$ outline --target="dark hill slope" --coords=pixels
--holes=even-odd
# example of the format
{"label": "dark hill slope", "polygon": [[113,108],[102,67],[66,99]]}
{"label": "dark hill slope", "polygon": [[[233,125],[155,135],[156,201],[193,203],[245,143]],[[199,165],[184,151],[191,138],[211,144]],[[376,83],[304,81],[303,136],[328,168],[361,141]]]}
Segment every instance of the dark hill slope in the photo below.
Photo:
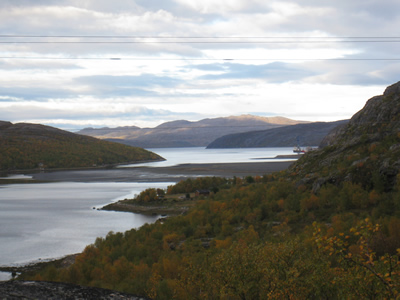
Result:
{"label": "dark hill slope", "polygon": [[301,146],[317,146],[330,131],[337,126],[345,124],[349,121],[344,119],[343,121],[331,122],[320,122],[303,124],[299,124],[259,131],[254,131],[227,135],[217,139],[208,145],[207,148],[235,148],[258,147],[281,147],[296,146],[299,142]]}
{"label": "dark hill slope", "polygon": [[55,128],[38,124],[21,123],[15,124],[8,122],[0,121],[0,170],[29,169],[38,168],[39,164],[46,168],[64,168],[91,167],[95,165],[107,165],[128,162],[136,162],[154,160],[163,160],[159,156],[146,150],[115,143],[99,140],[95,138],[80,135],[65,131]]}
{"label": "dark hill slope", "polygon": [[14,281],[0,282],[0,289],[1,299],[11,300],[22,299],[26,300],[49,299],[56,299],[61,300],[68,299],[81,300],[79,299],[90,300],[145,300],[149,298],[140,297],[115,291],[90,287],[85,287],[77,285],[62,283],[38,281],[20,281],[12,280]]}
{"label": "dark hill slope", "polygon": [[353,116],[347,125],[339,127],[331,132],[321,143],[324,147],[320,150],[308,153],[292,166],[291,171],[304,181],[313,182],[315,191],[326,182],[337,184],[348,181],[362,185],[367,190],[375,189],[379,191],[390,191],[396,182],[400,169],[400,82],[387,87],[383,95],[370,98],[364,108]]}

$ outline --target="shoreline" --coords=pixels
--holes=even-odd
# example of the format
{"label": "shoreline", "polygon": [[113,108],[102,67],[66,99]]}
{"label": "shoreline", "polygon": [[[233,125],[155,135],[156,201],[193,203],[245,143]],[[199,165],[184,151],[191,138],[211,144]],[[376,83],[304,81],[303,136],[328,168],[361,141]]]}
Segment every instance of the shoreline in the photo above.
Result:
{"label": "shoreline", "polygon": [[90,166],[72,167],[68,168],[64,167],[54,168],[44,168],[22,169],[12,169],[8,170],[2,169],[0,171],[0,177],[7,175],[35,174],[45,172],[69,171],[73,171],[96,170],[101,170],[112,169],[122,165],[132,164],[132,165],[145,163],[160,162],[167,160],[161,157],[161,159],[153,160],[134,161],[101,165],[97,166]]}
{"label": "shoreline", "polygon": [[95,170],[77,170],[53,171],[30,174],[34,181],[45,181],[49,182],[56,181],[89,182],[177,182],[189,178],[204,176],[233,177],[236,176],[240,177],[249,176],[260,176],[269,174],[287,169],[295,161],[290,161],[249,162],[231,163],[210,163],[188,164],[181,164],[173,166],[161,167],[154,167],[144,166]]}
{"label": "shoreline", "polygon": [[56,267],[64,268],[68,267],[74,263],[76,258],[80,253],[76,253],[74,254],[68,254],[64,256],[56,258],[43,260],[44,261],[35,261],[29,262],[25,264],[21,264],[12,266],[0,266],[0,272],[9,273],[11,278],[7,280],[0,280],[0,282],[10,281],[15,279],[19,280],[18,277],[22,275],[22,276],[32,274],[37,271],[42,269],[52,264],[58,266]]}
{"label": "shoreline", "polygon": [[[89,170],[76,170],[54,171],[31,174],[32,178],[29,183],[70,181],[75,182],[178,182],[188,178],[212,176],[231,178],[235,176],[241,177],[250,176],[261,176],[285,170],[295,161],[271,161],[267,162],[213,163],[189,164],[183,164],[165,167],[137,167]],[[27,263],[26,265],[12,266],[0,266],[0,271],[5,272],[11,272],[26,273],[40,266],[53,262],[60,262],[66,259],[71,263],[71,258],[76,256],[76,253],[60,258],[49,259],[49,261]],[[138,213],[147,214],[160,210],[160,207],[136,207],[134,212],[142,211]],[[172,215],[176,210],[164,207],[164,213]]]}

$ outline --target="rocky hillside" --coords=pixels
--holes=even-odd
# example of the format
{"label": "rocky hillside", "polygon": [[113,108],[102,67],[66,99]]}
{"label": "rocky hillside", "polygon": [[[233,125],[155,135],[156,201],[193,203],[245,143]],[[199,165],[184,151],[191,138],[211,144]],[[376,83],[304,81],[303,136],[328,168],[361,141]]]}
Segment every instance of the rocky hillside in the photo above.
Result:
{"label": "rocky hillside", "polygon": [[232,134],[221,137],[217,139],[208,145],[207,148],[235,148],[258,147],[291,147],[300,144],[300,146],[318,146],[325,136],[334,128],[341,125],[346,124],[349,120],[342,120],[344,121],[330,122],[319,122],[303,124],[299,124],[270,129],[268,130]]}
{"label": "rocky hillside", "polygon": [[45,168],[68,168],[102,166],[126,162],[136,162],[158,160],[164,159],[153,153],[140,148],[131,147],[117,143],[113,143],[86,136],[76,134],[51,127],[38,124],[21,123],[15,124],[8,122],[0,121],[0,170],[11,170]]}
{"label": "rocky hillside", "polygon": [[0,282],[0,291],[1,299],[11,300],[14,299],[35,300],[39,299],[56,300],[65,300],[69,299],[80,300],[145,300],[148,298],[131,295],[110,290],[102,289],[91,287],[82,287],[82,286],[64,283],[32,281],[9,281],[7,282]]}
{"label": "rocky hillside", "polygon": [[308,153],[291,168],[292,174],[301,178],[303,182],[313,183],[314,190],[318,190],[324,183],[332,183],[337,184],[341,182],[349,181],[356,183],[369,190],[374,189],[380,191],[390,191],[399,178],[400,164],[400,82],[387,87],[383,95],[372,97],[366,104],[364,108],[353,116],[347,125],[341,126],[331,132],[321,143],[324,147],[320,150]]}
{"label": "rocky hillside", "polygon": [[92,136],[97,138],[104,139],[144,148],[179,147],[205,147],[216,139],[227,134],[252,131],[257,130],[263,130],[306,122],[296,121],[281,117],[261,117],[249,115],[242,115],[223,118],[206,119],[195,122],[180,120],[164,123],[154,128],[141,128],[133,126],[128,127],[108,128],[99,128],[101,129],[87,128],[77,132],[80,134]]}

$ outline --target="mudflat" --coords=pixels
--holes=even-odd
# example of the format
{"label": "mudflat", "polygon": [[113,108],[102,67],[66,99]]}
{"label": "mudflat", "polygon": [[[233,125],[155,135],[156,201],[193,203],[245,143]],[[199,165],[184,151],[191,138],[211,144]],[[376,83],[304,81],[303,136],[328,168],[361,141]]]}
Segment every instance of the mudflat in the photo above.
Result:
{"label": "mudflat", "polygon": [[190,164],[182,164],[174,166],[162,167],[137,167],[104,169],[79,170],[63,171],[46,171],[41,173],[31,174],[34,180],[47,181],[61,181],[84,182],[176,182],[190,177],[207,176],[232,177],[235,176],[241,177],[250,175],[252,176],[269,174],[287,169],[294,161],[273,161],[271,162],[230,163],[212,163]]}

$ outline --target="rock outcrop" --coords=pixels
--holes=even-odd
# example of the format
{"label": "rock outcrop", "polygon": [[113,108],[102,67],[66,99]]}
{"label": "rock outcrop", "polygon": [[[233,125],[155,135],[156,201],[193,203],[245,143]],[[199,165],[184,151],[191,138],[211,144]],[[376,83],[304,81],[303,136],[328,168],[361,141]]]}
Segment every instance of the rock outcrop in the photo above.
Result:
{"label": "rock outcrop", "polygon": [[61,283],[38,281],[7,281],[5,282],[0,282],[0,299],[5,300],[36,300],[40,299],[53,300],[118,300],[150,300],[147,298],[104,289],[89,287],[84,287],[77,285]]}
{"label": "rock outcrop", "polygon": [[299,177],[302,183],[313,183],[314,191],[318,191],[321,186],[326,183],[338,184],[344,181],[350,181],[361,185],[368,190],[375,189],[390,191],[394,185],[400,171],[400,82],[387,87],[383,95],[373,97],[368,100],[364,108],[355,114],[348,123],[333,130],[321,143],[322,149],[308,153],[290,168],[290,172]]}
{"label": "rock outcrop", "polygon": [[343,148],[360,143],[361,139],[371,142],[378,141],[389,135],[395,135],[400,132],[400,82],[399,82],[386,88],[384,95],[376,96],[368,100],[364,108],[354,115],[347,126],[340,126],[328,134],[325,139],[321,142],[321,146],[325,146],[341,144]]}

